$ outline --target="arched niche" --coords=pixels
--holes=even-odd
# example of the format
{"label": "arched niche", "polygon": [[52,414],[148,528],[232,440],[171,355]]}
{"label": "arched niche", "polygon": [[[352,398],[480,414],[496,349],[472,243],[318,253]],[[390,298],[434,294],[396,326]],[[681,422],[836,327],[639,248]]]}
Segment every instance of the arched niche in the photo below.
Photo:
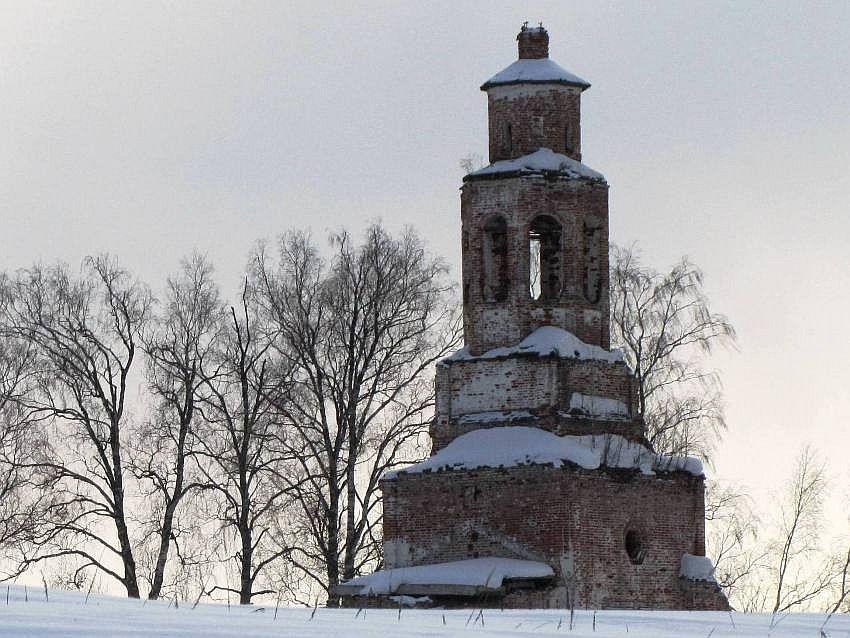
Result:
{"label": "arched niche", "polygon": [[504,218],[500,215],[493,215],[486,220],[483,228],[482,255],[482,294],[484,301],[495,302],[501,302],[507,299],[509,290],[507,224]]}
{"label": "arched niche", "polygon": [[603,275],[602,270],[602,249],[602,229],[598,224],[591,222],[586,222],[583,231],[584,244],[583,249],[584,258],[583,289],[585,298],[591,303],[598,303],[601,296]]}
{"label": "arched niche", "polygon": [[529,292],[532,299],[542,301],[557,299],[561,295],[562,281],[562,226],[555,218],[549,215],[538,215],[531,223],[528,230]]}

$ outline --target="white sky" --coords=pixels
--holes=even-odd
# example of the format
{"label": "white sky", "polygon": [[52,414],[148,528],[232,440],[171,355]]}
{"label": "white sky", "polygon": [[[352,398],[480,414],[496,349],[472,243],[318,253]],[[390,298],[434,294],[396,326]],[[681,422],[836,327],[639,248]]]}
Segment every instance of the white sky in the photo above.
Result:
{"label": "white sky", "polygon": [[516,58],[515,35],[523,20],[543,21],[550,33],[552,59],[594,84],[583,96],[583,161],[606,175],[611,185],[612,240],[639,243],[646,262],[663,268],[684,253],[704,268],[714,308],[729,315],[740,334],[740,351],[716,357],[725,382],[730,428],[715,462],[718,476],[746,482],[754,490],[784,478],[799,447],[811,440],[829,458],[838,491],[850,480],[850,343],[845,326],[850,313],[850,2],[671,2],[667,3],[537,2],[320,3],[312,2],[61,2],[42,4],[0,2],[0,270],[60,258],[76,265],[85,254],[109,250],[157,289],[183,256],[196,249],[210,254],[227,289],[236,285],[253,242],[295,227],[359,229],[377,217],[394,227],[413,224],[459,272],[459,158],[473,152],[486,156],[486,101],[478,85]]}

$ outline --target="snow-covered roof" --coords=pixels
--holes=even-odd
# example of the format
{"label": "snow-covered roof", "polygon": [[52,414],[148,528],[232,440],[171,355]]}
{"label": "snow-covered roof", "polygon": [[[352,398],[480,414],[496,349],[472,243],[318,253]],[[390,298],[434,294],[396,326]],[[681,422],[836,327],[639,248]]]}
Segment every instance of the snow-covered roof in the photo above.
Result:
{"label": "snow-covered roof", "polygon": [[565,155],[554,152],[547,148],[541,148],[533,153],[510,160],[500,160],[467,175],[464,180],[503,174],[549,174],[556,173],[563,177],[575,179],[584,179],[604,182],[605,178],[602,174],[575,160]]}
{"label": "snow-covered roof", "polygon": [[498,589],[506,579],[531,579],[552,577],[554,573],[551,567],[545,563],[507,558],[487,557],[442,563],[377,571],[371,574],[355,578],[342,584],[341,588],[354,595],[376,595],[396,593],[401,586],[410,590],[410,586],[455,586],[485,589]]}
{"label": "snow-covered roof", "polygon": [[703,473],[703,466],[699,459],[688,457],[671,457],[657,454],[646,447],[617,435],[559,436],[536,427],[514,426],[502,426],[472,431],[458,437],[431,457],[415,465],[386,473],[383,479],[392,481],[401,473],[417,473],[446,470],[469,470],[485,467],[515,467],[525,465],[544,464],[559,467],[566,461],[587,469],[596,469],[603,465],[610,468],[636,469],[645,474],[653,474],[657,471],[683,471],[700,477]]}
{"label": "snow-covered roof", "polygon": [[563,358],[573,358],[606,361],[612,363],[625,362],[622,352],[616,349],[610,351],[598,346],[585,343],[575,335],[564,329],[553,326],[542,326],[531,333],[517,345],[492,349],[480,355],[474,356],[470,354],[467,347],[463,347],[448,357],[444,361],[448,362],[466,360],[487,359],[504,357],[516,354],[535,354],[539,356],[557,356]]}
{"label": "snow-covered roof", "polygon": [[590,87],[590,83],[566,70],[549,58],[541,58],[537,59],[519,59],[489,79],[481,87],[482,91],[494,86],[522,83],[554,83],[579,87],[584,90]]}

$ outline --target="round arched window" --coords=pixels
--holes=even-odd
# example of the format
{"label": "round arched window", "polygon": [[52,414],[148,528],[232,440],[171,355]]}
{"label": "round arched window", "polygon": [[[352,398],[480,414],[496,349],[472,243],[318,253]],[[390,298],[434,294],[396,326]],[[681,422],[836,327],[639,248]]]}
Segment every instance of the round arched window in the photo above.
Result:
{"label": "round arched window", "polygon": [[529,226],[528,237],[529,275],[529,292],[532,299],[542,301],[558,299],[561,292],[561,281],[562,259],[561,240],[562,228],[560,223],[554,218],[548,215],[538,215]]}
{"label": "round arched window", "polygon": [[642,536],[640,532],[634,529],[629,529],[625,535],[625,550],[631,562],[636,565],[642,564],[645,556],[645,550]]}

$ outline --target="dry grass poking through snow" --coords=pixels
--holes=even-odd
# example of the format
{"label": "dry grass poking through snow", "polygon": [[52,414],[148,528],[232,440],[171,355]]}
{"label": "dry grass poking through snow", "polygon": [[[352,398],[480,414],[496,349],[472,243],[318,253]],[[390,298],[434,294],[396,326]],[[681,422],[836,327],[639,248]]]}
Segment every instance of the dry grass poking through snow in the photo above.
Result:
{"label": "dry grass poking through snow", "polygon": [[20,638],[215,638],[219,637],[258,638],[344,637],[349,638],[454,638],[472,636],[533,636],[537,637],[568,636],[575,638],[746,638],[850,638],[850,615],[835,615],[823,628],[824,614],[794,614],[772,619],[768,614],[755,615],[715,612],[600,611],[596,613],[596,627],[594,631],[592,611],[577,611],[572,632],[569,627],[569,614],[558,610],[528,611],[516,610],[450,611],[428,610],[340,610],[297,608],[279,609],[276,615],[274,607],[249,607],[181,604],[178,608],[168,602],[150,602],[92,595],[86,603],[86,594],[50,590],[47,602],[43,588],[10,586],[7,604],[5,587],[0,588],[0,636]]}

